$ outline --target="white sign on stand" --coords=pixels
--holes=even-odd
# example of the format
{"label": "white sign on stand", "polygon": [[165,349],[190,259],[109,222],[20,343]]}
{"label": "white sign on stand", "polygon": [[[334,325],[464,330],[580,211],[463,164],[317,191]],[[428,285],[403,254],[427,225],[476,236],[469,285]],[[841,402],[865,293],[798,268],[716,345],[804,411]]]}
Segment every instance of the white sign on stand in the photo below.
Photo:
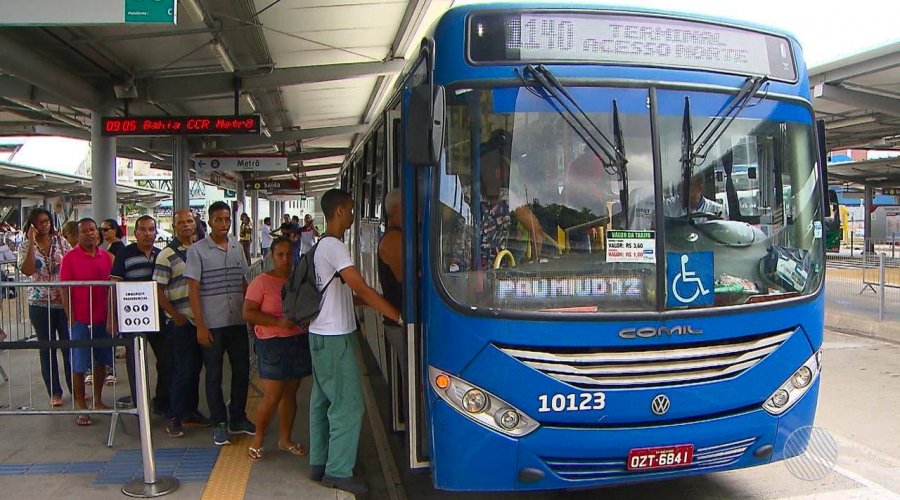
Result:
{"label": "white sign on stand", "polygon": [[116,282],[116,288],[118,327],[118,332],[156,332],[160,330],[158,306],[157,286],[155,281],[148,281],[144,282]]}

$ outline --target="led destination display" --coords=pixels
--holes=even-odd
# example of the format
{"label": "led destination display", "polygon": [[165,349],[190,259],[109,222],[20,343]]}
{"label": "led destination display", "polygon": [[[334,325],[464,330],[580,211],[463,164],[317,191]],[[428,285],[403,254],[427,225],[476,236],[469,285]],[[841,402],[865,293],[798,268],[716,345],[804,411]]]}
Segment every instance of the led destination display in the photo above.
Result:
{"label": "led destination display", "polygon": [[261,115],[227,116],[216,116],[199,115],[195,116],[142,116],[120,117],[102,117],[102,136],[169,136],[192,135],[238,135],[259,134],[261,129]]}
{"label": "led destination display", "polygon": [[472,16],[469,25],[469,57],[474,62],[496,63],[501,62],[579,62],[678,67],[752,75],[767,75],[778,80],[796,81],[795,65],[788,40],[774,35],[712,24],[661,17],[570,12],[546,11],[515,14],[481,14]]}

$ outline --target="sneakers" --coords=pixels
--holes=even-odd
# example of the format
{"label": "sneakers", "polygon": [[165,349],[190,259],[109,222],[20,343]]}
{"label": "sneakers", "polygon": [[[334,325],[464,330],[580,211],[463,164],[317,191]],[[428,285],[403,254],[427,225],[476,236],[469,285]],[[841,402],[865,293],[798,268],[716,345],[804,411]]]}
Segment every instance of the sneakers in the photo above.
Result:
{"label": "sneakers", "polygon": [[93,380],[93,376],[92,373],[87,373],[84,378],[84,381],[85,385],[92,385]]}
{"label": "sneakers", "polygon": [[117,382],[117,377],[113,374],[108,374],[105,381],[106,385],[115,385]]}
{"label": "sneakers", "polygon": [[228,432],[231,434],[238,434],[243,433],[252,436],[256,434],[256,428],[254,424],[246,420],[238,422],[233,422],[228,425]]}
{"label": "sneakers", "polygon": [[354,477],[335,477],[326,474],[322,478],[321,485],[328,487],[343,490],[358,496],[362,496],[367,494],[368,490],[367,486],[364,480]]}
{"label": "sneakers", "polygon": [[198,412],[195,412],[190,416],[182,419],[182,425],[186,427],[210,427],[213,425],[213,421]]}
{"label": "sneakers", "polygon": [[131,396],[124,396],[117,399],[116,404],[116,408],[124,409],[133,408],[134,406]]}
{"label": "sneakers", "polygon": [[166,430],[167,434],[171,437],[176,438],[184,436],[184,429],[181,422],[176,418],[170,418],[166,426]]}
{"label": "sneakers", "polygon": [[326,465],[310,465],[310,470],[309,477],[312,481],[321,482],[325,473]]}
{"label": "sneakers", "polygon": [[213,438],[214,445],[219,446],[229,445],[230,443],[229,435],[227,427],[225,423],[217,424],[214,430],[214,440]]}

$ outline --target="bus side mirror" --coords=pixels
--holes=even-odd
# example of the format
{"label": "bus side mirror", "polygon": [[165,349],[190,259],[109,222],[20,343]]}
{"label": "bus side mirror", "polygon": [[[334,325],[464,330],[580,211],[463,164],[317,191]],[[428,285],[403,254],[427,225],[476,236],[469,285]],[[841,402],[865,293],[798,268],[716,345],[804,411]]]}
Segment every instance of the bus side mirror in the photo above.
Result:
{"label": "bus side mirror", "polygon": [[443,149],[445,108],[445,91],[443,86],[419,85],[411,89],[408,117],[406,122],[405,141],[408,162],[418,166],[434,165],[438,163]]}

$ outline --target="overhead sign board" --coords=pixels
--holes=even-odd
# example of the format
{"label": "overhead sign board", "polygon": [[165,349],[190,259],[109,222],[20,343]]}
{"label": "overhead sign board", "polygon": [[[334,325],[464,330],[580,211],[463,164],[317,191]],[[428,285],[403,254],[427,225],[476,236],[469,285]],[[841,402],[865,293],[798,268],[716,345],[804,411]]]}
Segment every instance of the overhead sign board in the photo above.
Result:
{"label": "overhead sign board", "polygon": [[247,179],[245,182],[245,189],[250,190],[264,190],[268,191],[289,190],[301,190],[300,180],[294,179],[272,180],[264,179]]}
{"label": "overhead sign board", "polygon": [[261,128],[261,115],[222,116],[200,115],[189,116],[150,116],[102,117],[102,136],[151,136],[218,135],[259,135]]}
{"label": "overhead sign board", "polygon": [[153,23],[176,24],[177,20],[176,0],[38,0],[1,0],[0,5],[0,25],[76,25]]}
{"label": "overhead sign board", "polygon": [[125,15],[124,19],[125,23],[176,23],[176,17],[177,9],[175,4],[175,0],[124,0],[124,4]]}
{"label": "overhead sign board", "polygon": [[288,165],[287,156],[281,155],[202,155],[193,157],[194,166],[196,171],[242,171],[246,172],[269,171],[288,171]]}
{"label": "overhead sign board", "polygon": [[896,196],[900,196],[900,188],[882,188],[882,193],[883,195]]}

